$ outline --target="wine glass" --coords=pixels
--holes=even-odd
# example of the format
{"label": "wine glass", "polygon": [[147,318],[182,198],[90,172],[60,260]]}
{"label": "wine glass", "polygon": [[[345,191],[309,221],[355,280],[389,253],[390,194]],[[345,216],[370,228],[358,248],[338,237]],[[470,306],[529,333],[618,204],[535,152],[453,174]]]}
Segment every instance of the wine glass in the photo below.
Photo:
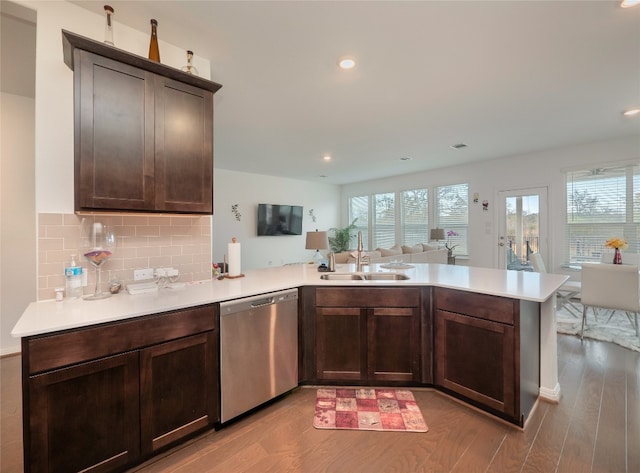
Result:
{"label": "wine glass", "polygon": [[115,234],[111,228],[104,223],[84,218],[81,223],[80,247],[81,253],[88,262],[96,268],[96,284],[94,294],[85,297],[86,300],[98,300],[112,296],[109,292],[104,293],[100,291],[101,279],[101,267],[111,255],[116,245],[116,239]]}

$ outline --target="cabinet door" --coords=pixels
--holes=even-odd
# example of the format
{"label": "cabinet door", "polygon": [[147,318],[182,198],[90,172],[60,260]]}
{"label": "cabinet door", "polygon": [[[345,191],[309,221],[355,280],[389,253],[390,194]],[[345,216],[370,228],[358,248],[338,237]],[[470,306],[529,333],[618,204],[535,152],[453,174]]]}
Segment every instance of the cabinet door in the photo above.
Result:
{"label": "cabinet door", "polygon": [[367,371],[366,364],[366,314],[360,308],[326,307],[317,307],[316,312],[316,375],[319,380],[350,380],[357,381],[366,380]]}
{"label": "cabinet door", "polygon": [[156,210],[212,214],[213,209],[213,94],[214,93],[156,75],[155,104],[156,199]]}
{"label": "cabinet door", "polygon": [[515,418],[516,414],[515,354],[516,352],[514,330],[513,326],[440,310],[436,310],[436,332],[435,337],[436,353],[435,374],[436,384],[462,395],[485,406]]}
{"label": "cabinet door", "polygon": [[212,425],[217,420],[218,414],[217,361],[216,363],[217,343],[213,332],[208,332],[172,341],[141,350],[141,424],[142,452],[145,454],[161,448],[192,433]]}
{"label": "cabinet door", "polygon": [[29,406],[28,411],[31,440],[25,439],[25,446],[30,445],[30,451],[25,451],[25,471],[52,472],[90,471],[100,472],[119,469],[137,459],[140,453],[138,352],[124,354],[78,365],[29,378]]}
{"label": "cabinet door", "polygon": [[82,50],[75,50],[76,62],[80,64],[80,70],[74,74],[75,98],[75,210],[103,209],[122,210],[152,210],[154,203],[154,121],[153,108],[154,86],[153,74]]}
{"label": "cabinet door", "polygon": [[368,310],[368,379],[374,381],[419,381],[420,376],[419,363],[419,308],[375,308]]}

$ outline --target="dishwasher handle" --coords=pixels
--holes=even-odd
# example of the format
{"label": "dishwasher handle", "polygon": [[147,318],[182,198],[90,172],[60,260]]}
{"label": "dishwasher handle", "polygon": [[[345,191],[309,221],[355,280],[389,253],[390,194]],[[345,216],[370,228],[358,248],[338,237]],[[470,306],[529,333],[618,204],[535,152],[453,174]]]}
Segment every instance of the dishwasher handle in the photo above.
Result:
{"label": "dishwasher handle", "polygon": [[252,302],[251,303],[251,308],[257,308],[266,306],[274,304],[276,298],[272,297],[268,297],[263,299]]}

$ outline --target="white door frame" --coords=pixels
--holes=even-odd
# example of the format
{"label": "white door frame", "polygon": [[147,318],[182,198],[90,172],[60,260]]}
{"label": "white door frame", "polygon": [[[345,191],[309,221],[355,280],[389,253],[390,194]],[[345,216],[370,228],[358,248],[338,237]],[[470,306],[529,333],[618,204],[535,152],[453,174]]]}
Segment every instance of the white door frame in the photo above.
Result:
{"label": "white door frame", "polygon": [[548,261],[548,234],[549,230],[548,225],[548,186],[540,186],[538,187],[530,187],[502,190],[497,191],[496,202],[496,212],[497,232],[495,235],[496,248],[494,260],[495,267],[505,269],[506,267],[506,254],[504,250],[506,229],[506,198],[531,195],[539,195],[539,252],[542,256],[544,261]]}

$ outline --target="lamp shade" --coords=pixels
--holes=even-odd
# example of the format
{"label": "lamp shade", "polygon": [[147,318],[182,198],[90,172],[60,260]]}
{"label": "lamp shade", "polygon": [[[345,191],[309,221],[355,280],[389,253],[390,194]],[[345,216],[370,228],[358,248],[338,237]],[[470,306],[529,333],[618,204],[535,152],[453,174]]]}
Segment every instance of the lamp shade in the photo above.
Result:
{"label": "lamp shade", "polygon": [[305,248],[308,249],[329,249],[327,231],[315,231],[311,231],[306,233],[306,243]]}
{"label": "lamp shade", "polygon": [[443,240],[445,239],[444,230],[445,229],[436,228],[430,230],[430,240]]}

